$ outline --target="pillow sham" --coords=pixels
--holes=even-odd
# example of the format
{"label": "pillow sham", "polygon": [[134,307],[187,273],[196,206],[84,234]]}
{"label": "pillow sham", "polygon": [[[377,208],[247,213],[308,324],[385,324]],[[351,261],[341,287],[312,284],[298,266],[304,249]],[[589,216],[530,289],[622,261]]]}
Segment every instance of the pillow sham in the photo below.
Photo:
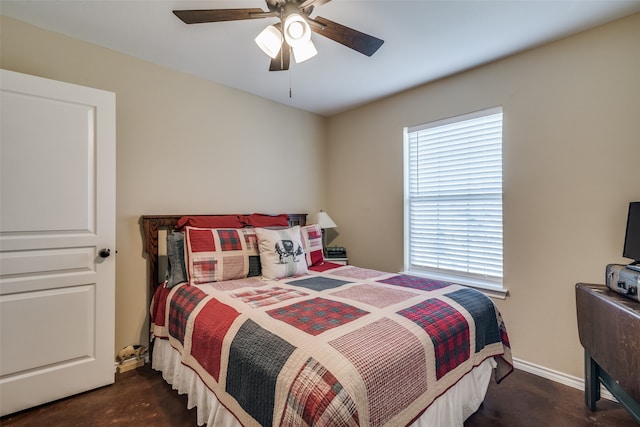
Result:
{"label": "pillow sham", "polygon": [[170,288],[177,285],[188,282],[188,281],[184,259],[184,234],[179,232],[172,232],[167,234],[166,242],[168,263],[165,279],[166,287]]}
{"label": "pillow sham", "polygon": [[176,226],[176,230],[180,231],[187,226],[202,228],[243,228],[244,224],[241,215],[203,215],[201,216],[184,216],[180,218]]}
{"label": "pillow sham", "polygon": [[262,214],[258,213],[254,213],[245,217],[245,224],[249,226],[256,227],[289,227],[289,218],[288,214],[272,215]]}
{"label": "pillow sham", "polygon": [[244,278],[261,275],[259,253],[256,233],[254,229],[246,228],[219,228],[215,229],[186,226],[185,231],[185,248],[188,270],[189,284],[196,285],[206,283]]}
{"label": "pillow sham", "polygon": [[258,239],[262,276],[267,279],[276,279],[305,274],[308,272],[305,254],[302,245],[301,239],[300,226],[296,226],[286,229],[276,229],[254,228]]}
{"label": "pillow sham", "polygon": [[316,266],[324,262],[322,231],[318,224],[312,224],[301,227],[301,240],[308,267]]}

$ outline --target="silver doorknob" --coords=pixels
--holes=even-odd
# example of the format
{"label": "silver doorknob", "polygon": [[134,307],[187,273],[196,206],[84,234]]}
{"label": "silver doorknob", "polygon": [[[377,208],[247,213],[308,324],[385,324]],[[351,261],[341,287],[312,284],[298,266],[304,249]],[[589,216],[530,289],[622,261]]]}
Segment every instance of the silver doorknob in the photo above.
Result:
{"label": "silver doorknob", "polygon": [[110,249],[108,248],[104,248],[99,251],[99,256],[103,258],[106,258],[110,256]]}

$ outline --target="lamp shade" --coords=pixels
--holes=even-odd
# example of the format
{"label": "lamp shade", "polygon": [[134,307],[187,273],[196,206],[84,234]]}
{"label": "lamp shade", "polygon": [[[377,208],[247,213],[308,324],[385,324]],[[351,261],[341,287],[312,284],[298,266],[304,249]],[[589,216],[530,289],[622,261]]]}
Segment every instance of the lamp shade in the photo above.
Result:
{"label": "lamp shade", "polygon": [[274,26],[270,25],[263,30],[256,38],[255,40],[258,46],[268,55],[272,58],[276,58],[281,48],[283,40],[283,37],[280,31]]}
{"label": "lamp shade", "polygon": [[311,30],[308,23],[304,19],[302,16],[296,13],[292,13],[286,17],[283,28],[284,28],[284,35],[285,39],[290,46],[295,49],[297,47],[306,44],[311,38]]}
{"label": "lamp shade", "polygon": [[322,211],[321,211],[317,214],[316,221],[318,225],[320,225],[321,229],[337,228],[336,224],[326,212]]}
{"label": "lamp shade", "polygon": [[305,61],[313,57],[318,53],[313,43],[310,39],[307,43],[304,43],[293,48],[293,52],[296,63],[300,63]]}

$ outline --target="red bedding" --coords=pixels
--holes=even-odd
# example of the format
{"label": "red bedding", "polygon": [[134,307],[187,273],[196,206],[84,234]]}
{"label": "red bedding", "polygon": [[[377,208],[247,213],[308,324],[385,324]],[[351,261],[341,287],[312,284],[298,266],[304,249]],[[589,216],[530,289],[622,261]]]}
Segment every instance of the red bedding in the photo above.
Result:
{"label": "red bedding", "polygon": [[462,286],[404,275],[326,263],[307,275],[271,281],[257,277],[192,286],[182,285],[169,289],[158,287],[152,305],[152,333],[157,338],[167,339],[181,355],[182,363],[193,369],[227,409],[244,425],[394,425],[409,425],[435,400],[476,366],[489,357],[495,357],[498,362],[495,377],[498,382],[512,371],[512,363],[508,336],[499,312],[490,299],[479,292]]}

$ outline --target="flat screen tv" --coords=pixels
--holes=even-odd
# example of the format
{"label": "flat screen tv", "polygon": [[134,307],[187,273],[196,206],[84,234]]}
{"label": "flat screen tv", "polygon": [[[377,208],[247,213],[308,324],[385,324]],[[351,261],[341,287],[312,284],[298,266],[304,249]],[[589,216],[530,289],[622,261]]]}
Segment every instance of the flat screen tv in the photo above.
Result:
{"label": "flat screen tv", "polygon": [[623,257],[632,259],[634,261],[629,265],[635,267],[634,269],[640,268],[640,202],[631,202],[629,207],[623,254]]}

